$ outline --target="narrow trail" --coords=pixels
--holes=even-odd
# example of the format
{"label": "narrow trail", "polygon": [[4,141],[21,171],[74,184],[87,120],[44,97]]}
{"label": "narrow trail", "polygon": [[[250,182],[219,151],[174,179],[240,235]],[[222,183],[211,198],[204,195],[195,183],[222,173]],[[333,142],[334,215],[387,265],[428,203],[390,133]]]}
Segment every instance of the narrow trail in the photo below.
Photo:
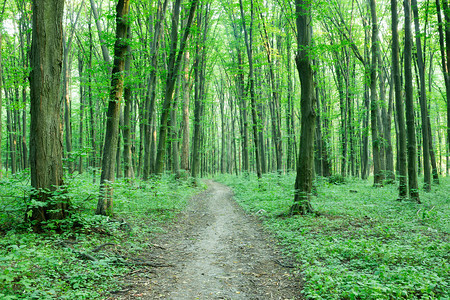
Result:
{"label": "narrow trail", "polygon": [[138,274],[130,281],[132,288],[128,293],[114,299],[280,299],[302,299],[300,281],[291,273],[291,269],[283,266],[281,255],[275,245],[276,241],[262,229],[260,223],[251,216],[247,216],[232,198],[232,192],[228,187],[212,181],[207,181],[208,189],[191,200],[186,211],[179,216],[177,221],[168,228],[168,232],[159,236],[155,244],[160,245],[151,249],[151,257],[163,258],[170,267],[157,268],[152,274]]}

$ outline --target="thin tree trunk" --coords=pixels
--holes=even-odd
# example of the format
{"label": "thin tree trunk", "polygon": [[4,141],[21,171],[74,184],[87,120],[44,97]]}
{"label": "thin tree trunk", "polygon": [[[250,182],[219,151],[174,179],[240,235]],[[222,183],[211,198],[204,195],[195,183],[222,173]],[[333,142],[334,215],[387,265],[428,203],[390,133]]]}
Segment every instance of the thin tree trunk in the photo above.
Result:
{"label": "thin tree trunk", "polygon": [[[131,118],[133,102],[132,95],[132,85],[129,81],[131,80],[125,80],[124,93],[124,114],[123,135],[123,139],[124,147],[123,151],[124,169],[124,177],[130,179],[135,179],[134,170],[132,158],[132,150],[131,125]],[[125,76],[130,77],[131,75],[130,71],[131,67],[132,58],[131,51],[131,46],[132,45],[128,44],[127,49],[128,54],[127,54],[124,68],[125,72]],[[128,30],[127,37],[130,41],[132,37],[131,30]]]}
{"label": "thin tree trunk", "polygon": [[421,41],[420,34],[419,17],[418,12],[417,0],[411,0],[411,4],[414,15],[415,36],[416,42],[417,59],[417,63],[419,71],[420,87],[420,98],[419,100],[421,112],[422,130],[423,158],[424,180],[424,190],[428,192],[431,191],[431,183],[430,144],[431,136],[429,136],[430,132],[431,132],[428,127],[429,123],[428,118],[428,112],[426,96],[426,91],[425,70],[424,59],[422,51]]}
{"label": "thin tree trunk", "polygon": [[[82,54],[80,53],[78,57],[78,69],[80,81],[80,87],[79,93],[80,91],[80,110],[79,131],[79,145],[81,151],[82,149],[83,152],[84,142],[84,119],[85,101],[83,84],[81,84],[81,78],[83,78],[83,70],[84,64]],[[78,168],[78,172],[80,175],[83,171],[83,155],[79,155]]]}
{"label": "thin tree trunk", "polygon": [[194,18],[194,14],[199,0],[193,0],[191,4],[187,22],[183,34],[180,44],[180,47],[177,51],[178,35],[178,29],[180,4],[180,0],[176,0],[172,20],[171,42],[167,76],[166,83],[166,87],[163,105],[162,106],[157,154],[154,173],[157,174],[162,174],[164,167],[167,134],[169,123],[168,123],[171,104],[172,102],[177,75],[181,64],[181,60],[186,47],[188,36],[189,38],[191,24]]}
{"label": "thin tree trunk", "polygon": [[189,63],[190,61],[189,56],[190,52],[186,51],[184,55],[184,75],[183,73],[182,87],[183,103],[182,110],[183,114],[182,118],[182,135],[183,137],[182,142],[181,164],[180,168],[184,170],[189,170],[189,142],[190,136],[189,113],[189,104],[191,87],[192,87],[189,71]]}
{"label": "thin tree trunk", "polygon": [[251,0],[251,19],[249,31],[247,31],[242,0],[239,0],[241,16],[248,59],[249,65],[249,74],[250,96],[251,108],[253,124],[253,136],[255,147],[256,171],[258,178],[262,178],[261,168],[260,147],[258,132],[258,125],[257,108],[255,96],[254,80],[254,76],[252,46],[253,15],[253,0]]}
{"label": "thin tree trunk", "polygon": [[378,109],[376,88],[377,68],[378,50],[379,52],[378,43],[378,28],[376,10],[376,5],[375,0],[370,0],[372,28],[372,44],[371,48],[372,54],[372,59],[370,73],[370,104],[371,123],[372,145],[373,154],[374,174],[374,186],[382,186],[382,176],[380,166],[380,152],[379,148],[380,144],[380,141],[378,137],[378,130],[377,119]]}
{"label": "thin tree trunk", "polygon": [[412,48],[411,19],[411,0],[404,0],[405,20],[405,36],[404,57],[405,79],[405,98],[406,114],[407,136],[408,169],[408,189],[410,200],[420,203],[419,193],[418,189],[416,144],[414,109],[412,78]]}
{"label": "thin tree trunk", "polygon": [[126,41],[127,33],[129,29],[129,21],[128,19],[130,0],[119,0],[116,9],[116,39],[114,47],[114,63],[111,76],[111,87],[108,108],[106,126],[106,131],[103,149],[102,165],[102,169],[100,185],[100,193],[97,205],[96,214],[103,215],[113,215],[113,188],[112,184],[115,178],[115,167],[119,130],[119,125],[124,79],[123,75],[128,46]]}

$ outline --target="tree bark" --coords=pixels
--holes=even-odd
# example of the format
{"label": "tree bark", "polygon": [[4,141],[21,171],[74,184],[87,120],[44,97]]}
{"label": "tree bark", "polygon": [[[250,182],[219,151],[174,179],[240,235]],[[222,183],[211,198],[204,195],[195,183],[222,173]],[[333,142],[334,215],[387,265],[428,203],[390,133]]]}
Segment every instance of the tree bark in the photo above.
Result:
{"label": "tree bark", "polygon": [[182,132],[183,140],[182,138],[181,157],[181,163],[180,168],[184,170],[189,170],[189,154],[190,136],[189,113],[189,104],[191,87],[192,87],[189,71],[189,64],[190,60],[189,57],[190,52],[186,51],[184,55],[184,71],[182,83],[182,88],[183,102],[182,109],[183,113],[182,120]]}
{"label": "tree bark", "polygon": [[392,21],[391,25],[392,33],[392,65],[393,83],[395,90],[395,100],[397,124],[398,131],[397,140],[397,147],[398,151],[397,158],[397,169],[399,184],[399,199],[405,199],[407,196],[407,164],[406,141],[406,136],[405,117],[400,74],[399,51],[398,17],[397,8],[397,0],[391,0],[391,17]]}
{"label": "tree bark", "polygon": [[295,0],[296,10],[297,39],[298,49],[296,57],[296,62],[301,84],[301,129],[299,158],[297,164],[297,172],[295,184],[294,203],[291,209],[291,214],[304,214],[311,213],[313,210],[310,202],[314,172],[314,148],[315,120],[316,116],[315,107],[313,76],[310,53],[312,29],[311,20],[311,2],[306,0]]}
{"label": "tree bark", "polygon": [[117,147],[119,131],[119,123],[123,89],[124,79],[123,75],[128,45],[126,39],[129,28],[129,21],[128,19],[130,0],[119,0],[116,9],[116,39],[114,47],[114,62],[111,77],[111,88],[109,98],[106,126],[106,131],[103,149],[102,165],[102,169],[100,185],[100,193],[97,205],[96,214],[103,215],[113,215],[113,188],[112,184],[115,178],[115,167]]}
{"label": "tree bark", "polygon": [[[132,144],[133,146],[131,135],[131,118],[133,102],[132,95],[132,85],[129,81],[131,80],[125,80],[124,95],[124,114],[123,135],[123,139],[124,147],[123,151],[124,167],[124,177],[130,179],[134,179],[134,168],[132,158]],[[132,59],[131,50],[131,46],[129,43],[127,46],[127,54],[124,68],[125,72],[125,76],[129,77],[131,74],[130,72]],[[128,30],[127,37],[130,41],[132,37],[131,30]]]}
{"label": "tree bark", "polygon": [[374,186],[382,186],[382,175],[380,165],[380,141],[378,137],[378,130],[377,121],[378,109],[376,88],[377,68],[378,53],[379,49],[378,44],[378,28],[376,10],[376,5],[375,0],[370,0],[372,29],[372,44],[371,48],[372,54],[372,58],[370,70],[370,105],[371,123],[372,145],[373,156],[374,174]]}
{"label": "tree bark", "polygon": [[407,136],[408,171],[408,191],[410,200],[420,203],[418,187],[417,168],[417,159],[416,144],[414,107],[412,79],[412,53],[411,16],[411,0],[404,0],[405,20],[405,35],[404,58],[405,80],[405,100],[406,114]]}
{"label": "tree bark", "polygon": [[43,205],[36,205],[31,208],[31,220],[35,221],[35,230],[40,230],[42,223],[50,219],[61,219],[66,218],[69,204],[67,200],[59,198],[51,200],[54,192],[59,190],[63,184],[62,147],[60,112],[61,104],[59,91],[62,62],[63,46],[62,34],[63,30],[62,20],[64,5],[64,0],[33,0],[33,25],[31,55],[32,70],[30,76],[31,103],[30,108],[31,115],[30,128],[30,153],[31,183],[33,190],[32,199],[43,203]]}

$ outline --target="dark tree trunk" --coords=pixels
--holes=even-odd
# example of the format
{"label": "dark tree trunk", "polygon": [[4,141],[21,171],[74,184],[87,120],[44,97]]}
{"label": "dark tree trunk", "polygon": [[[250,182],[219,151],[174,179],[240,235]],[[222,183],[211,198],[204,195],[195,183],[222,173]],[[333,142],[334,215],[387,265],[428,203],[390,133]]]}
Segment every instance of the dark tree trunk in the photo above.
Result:
{"label": "dark tree trunk", "polygon": [[[2,26],[2,17],[0,17],[0,116],[2,115],[2,100],[3,102],[2,95],[2,87],[3,89],[2,82],[2,75],[3,77],[2,70]],[[0,178],[1,178],[3,174],[2,157],[2,147],[0,147]],[[2,138],[2,130],[0,130],[0,144],[1,146]],[[0,117],[0,128],[4,128],[2,126],[2,118]]]}
{"label": "dark tree trunk", "polygon": [[119,0],[116,9],[116,39],[114,47],[114,62],[111,77],[111,88],[109,98],[106,126],[106,131],[103,149],[102,165],[102,169],[100,185],[100,193],[97,205],[96,214],[103,215],[113,215],[113,189],[112,184],[115,178],[116,157],[119,134],[119,126],[122,98],[124,79],[123,75],[128,45],[126,39],[129,28],[129,21],[128,19],[130,0]]}
{"label": "dark tree trunk", "polygon": [[[446,60],[446,67],[444,70],[444,74],[446,74],[446,79],[448,83],[446,86],[446,91],[447,113],[447,167],[446,169],[447,175],[450,174],[450,83],[449,66],[448,66],[450,59],[450,9],[448,5],[448,0],[443,0],[443,5],[445,20],[445,47],[446,51],[444,56]],[[443,45],[441,45],[441,51],[443,51]]]}
{"label": "dark tree trunk", "polygon": [[[131,134],[131,119],[133,102],[132,95],[132,84],[126,80],[124,91],[124,113],[123,136],[123,141],[124,147],[123,151],[124,169],[124,178],[134,179],[134,168],[132,158],[132,146],[133,146]],[[131,63],[132,59],[131,50],[131,46],[132,45],[128,44],[127,54],[124,68],[126,76],[130,76]],[[131,40],[131,29],[128,32],[128,39]]]}
{"label": "dark tree trunk", "polygon": [[242,23],[244,34],[244,38],[246,46],[247,53],[249,66],[249,81],[251,110],[252,118],[253,138],[255,147],[255,151],[256,171],[258,178],[262,177],[261,163],[261,159],[260,155],[262,155],[261,151],[260,138],[258,134],[258,130],[259,128],[258,124],[257,109],[254,82],[253,54],[252,45],[253,18],[253,0],[251,0],[251,19],[249,29],[248,31],[247,29],[242,1],[243,0],[239,0]]}
{"label": "dark tree trunk", "polygon": [[402,95],[402,88],[400,80],[400,71],[399,52],[400,50],[398,34],[398,23],[397,0],[391,0],[391,15],[392,21],[391,25],[392,33],[392,83],[395,90],[395,107],[397,123],[397,171],[399,184],[398,187],[398,195],[399,199],[405,199],[408,194],[407,186],[406,157],[406,137],[405,114]]}
{"label": "dark tree trunk", "polygon": [[312,26],[311,23],[311,2],[303,0],[296,0],[296,11],[297,37],[298,51],[296,57],[296,62],[301,84],[301,129],[299,158],[297,164],[297,174],[295,184],[294,203],[291,209],[291,213],[296,214],[306,214],[312,212],[312,207],[310,202],[314,170],[314,146],[315,124],[316,113],[315,112],[315,105],[313,77],[313,73],[309,49],[311,45]]}
{"label": "dark tree trunk", "polygon": [[[79,89],[80,97],[80,110],[79,131],[79,147],[83,152],[84,142],[84,124],[85,118],[84,120],[85,111],[84,113],[85,107],[85,101],[83,84],[81,84],[81,78],[83,78],[83,72],[84,64],[82,54],[80,53],[78,57],[78,69],[80,80],[80,91]],[[78,172],[80,175],[83,171],[83,155],[79,155],[78,168]]]}
{"label": "dark tree trunk", "polygon": [[378,28],[376,10],[376,5],[375,0],[370,0],[372,29],[372,44],[371,48],[372,54],[372,58],[370,70],[370,105],[371,123],[372,145],[373,156],[374,172],[374,186],[382,186],[382,175],[380,165],[380,141],[378,137],[378,130],[377,119],[378,109],[376,87],[377,69],[378,51]]}
{"label": "dark tree trunk", "polygon": [[409,196],[412,201],[420,202],[418,187],[417,168],[417,162],[416,141],[414,108],[412,78],[412,53],[411,16],[411,0],[404,0],[405,18],[405,36],[404,57],[405,79],[405,100],[406,114],[407,136],[408,171],[408,188]]}
{"label": "dark tree trunk", "polygon": [[30,76],[31,103],[30,110],[31,114],[30,131],[30,152],[31,184],[33,189],[32,198],[46,204],[42,206],[32,207],[31,220],[35,221],[35,230],[40,230],[41,224],[50,219],[62,219],[66,217],[68,212],[68,201],[59,199],[55,201],[50,200],[52,193],[59,189],[63,184],[62,147],[60,112],[61,104],[59,91],[62,61],[63,47],[62,33],[63,29],[62,21],[64,5],[64,0],[33,0],[33,25],[31,53],[31,63],[32,69]]}
{"label": "dark tree trunk", "polygon": [[417,60],[417,64],[419,71],[420,93],[420,97],[419,101],[421,112],[421,124],[422,134],[423,156],[424,184],[424,190],[428,192],[431,190],[431,180],[430,147],[430,142],[431,136],[429,136],[430,132],[428,126],[429,125],[428,118],[428,112],[426,96],[426,92],[425,69],[424,60],[422,52],[420,33],[419,18],[418,11],[417,0],[411,0],[412,8],[414,15],[415,36],[416,42]]}

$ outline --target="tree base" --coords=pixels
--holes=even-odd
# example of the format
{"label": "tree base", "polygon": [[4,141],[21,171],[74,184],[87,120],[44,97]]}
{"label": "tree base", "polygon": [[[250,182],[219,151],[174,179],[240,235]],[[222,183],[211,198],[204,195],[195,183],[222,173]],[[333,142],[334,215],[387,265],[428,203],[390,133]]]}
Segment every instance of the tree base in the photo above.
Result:
{"label": "tree base", "polygon": [[289,211],[289,215],[293,216],[294,215],[302,215],[313,214],[314,212],[313,208],[312,207],[309,202],[304,202],[306,203],[294,203],[291,207]]}

